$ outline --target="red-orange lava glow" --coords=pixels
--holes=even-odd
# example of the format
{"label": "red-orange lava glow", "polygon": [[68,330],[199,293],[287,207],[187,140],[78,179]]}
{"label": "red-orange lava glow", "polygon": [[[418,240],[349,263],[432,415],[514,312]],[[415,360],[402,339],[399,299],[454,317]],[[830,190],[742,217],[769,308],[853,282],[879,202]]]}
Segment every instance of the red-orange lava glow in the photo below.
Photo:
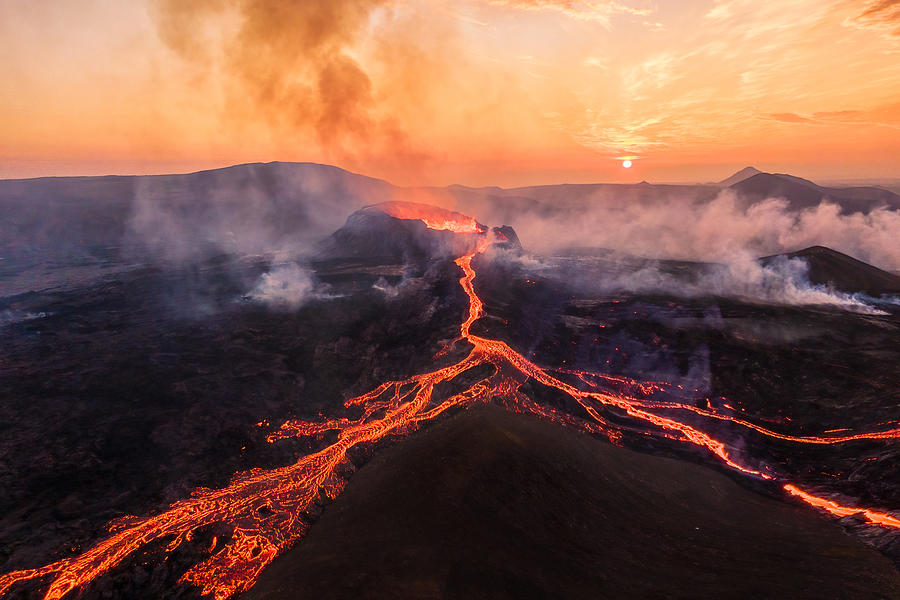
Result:
{"label": "red-orange lava glow", "polygon": [[818,497],[802,490],[791,484],[787,484],[783,487],[788,493],[801,499],[805,502],[813,506],[824,510],[835,516],[842,517],[858,514],[864,516],[870,523],[892,528],[900,529],[900,519],[888,514],[874,511],[864,508],[858,508],[840,505],[833,501]]}
{"label": "red-orange lava glow", "polygon": [[485,233],[488,229],[473,218],[458,212],[451,211],[435,206],[410,202],[392,201],[376,205],[378,209],[391,216],[399,219],[420,220],[424,222],[428,228],[436,230],[446,230],[458,233]]}
{"label": "red-orange lava glow", "polygon": [[[898,431],[830,437],[798,437],[779,434],[744,420],[684,403],[654,401],[647,397],[670,386],[661,382],[638,382],[624,377],[540,367],[501,341],[473,335],[470,327],[484,314],[484,304],[475,291],[473,259],[492,243],[485,235],[474,250],[455,260],[463,274],[459,284],[469,300],[468,312],[460,327],[457,342],[466,342],[472,347],[464,358],[451,365],[401,380],[385,382],[369,392],[346,401],[347,413],[359,415],[312,422],[289,420],[267,437],[272,444],[287,438],[317,438],[327,432],[338,432],[336,441],[288,466],[269,470],[257,469],[237,474],[228,486],[218,490],[200,489],[156,516],[120,520],[110,525],[110,535],[85,552],[39,568],[7,573],[0,578],[0,596],[22,581],[47,578],[49,584],[43,597],[48,600],[60,599],[92,582],[139,550],[155,543],[171,552],[201,528],[213,525],[230,527],[230,539],[219,538],[208,547],[209,555],[186,572],[179,582],[198,587],[202,594],[223,600],[251,587],[263,569],[281,552],[297,542],[308,529],[308,512],[324,497],[334,499],[343,489],[346,473],[352,470],[346,454],[353,446],[407,433],[453,407],[465,407],[477,403],[496,403],[513,411],[530,414],[619,442],[624,426],[612,426],[603,416],[604,411],[655,426],[656,435],[702,447],[732,468],[755,477],[771,479],[775,476],[739,463],[726,444],[690,425],[654,411],[688,411],[705,418],[727,421],[772,437],[796,443],[838,443],[858,439],[897,438]],[[477,234],[486,231],[473,219],[438,209],[428,216],[403,214],[403,203],[391,203],[394,217],[423,219],[429,227]],[[528,379],[555,389],[573,399],[581,408],[580,416],[541,405],[520,390]],[[872,523],[900,528],[900,520],[884,513],[845,507],[815,497],[789,484],[786,491],[838,516],[862,512]],[[442,399],[433,397],[436,385],[461,378],[463,391]],[[475,382],[460,377],[483,364],[493,368]],[[574,377],[572,384],[551,373]]]}

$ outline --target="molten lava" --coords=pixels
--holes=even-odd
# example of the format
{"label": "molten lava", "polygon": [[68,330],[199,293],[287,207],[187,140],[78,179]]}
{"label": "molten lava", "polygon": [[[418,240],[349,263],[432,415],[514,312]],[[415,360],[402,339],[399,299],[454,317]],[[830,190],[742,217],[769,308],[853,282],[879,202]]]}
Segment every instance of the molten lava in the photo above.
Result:
{"label": "molten lava", "polygon": [[481,234],[487,232],[487,227],[478,223],[475,219],[460,213],[451,211],[435,206],[409,202],[394,201],[375,205],[374,207],[391,216],[399,219],[420,220],[424,222],[428,228],[435,230],[447,230],[456,233],[470,233]]}
{"label": "molten lava", "polygon": [[[348,413],[358,415],[315,422],[289,420],[267,438],[272,444],[287,438],[308,438],[336,431],[336,441],[288,466],[269,470],[257,469],[237,474],[228,486],[218,490],[200,489],[158,515],[117,520],[110,525],[110,535],[83,553],[38,568],[11,572],[0,577],[0,595],[24,581],[47,578],[49,582],[44,599],[59,599],[83,588],[139,550],[156,543],[171,552],[205,526],[224,525],[231,529],[230,538],[212,540],[207,557],[185,573],[179,582],[198,587],[201,593],[223,600],[251,587],[261,572],[277,555],[298,541],[308,529],[308,515],[323,495],[332,500],[342,491],[346,479],[341,475],[350,469],[347,453],[354,446],[406,433],[453,407],[463,407],[479,402],[494,402],[516,412],[528,413],[618,442],[627,426],[610,424],[602,414],[631,417],[637,423],[654,425],[657,435],[702,447],[732,468],[755,477],[774,480],[778,476],[739,463],[725,443],[687,423],[657,413],[688,412],[707,420],[727,421],[766,436],[795,443],[833,444],[862,439],[897,439],[900,429],[852,435],[799,437],[782,434],[737,417],[687,403],[653,400],[651,396],[671,391],[668,383],[644,382],[592,372],[542,368],[505,343],[471,334],[471,327],[484,313],[484,304],[475,291],[473,259],[499,238],[490,239],[486,229],[470,217],[436,208],[423,210],[421,205],[394,202],[378,207],[397,218],[421,219],[430,228],[481,235],[477,248],[454,261],[464,273],[459,284],[469,300],[468,314],[462,322],[456,342],[466,342],[472,347],[466,356],[455,364],[397,381],[389,381],[344,403]],[[872,523],[900,530],[900,519],[884,513],[842,506],[786,484],[785,491],[837,516],[861,513]],[[520,390],[528,379],[563,392],[581,407],[578,415],[540,405]],[[433,398],[435,387],[485,364],[493,370],[455,395],[442,399]]]}
{"label": "molten lava", "polygon": [[900,529],[900,519],[884,513],[877,512],[863,508],[857,508],[840,505],[833,501],[818,497],[804,491],[791,484],[787,484],[783,487],[787,492],[794,496],[798,497],[805,502],[815,507],[820,508],[838,517],[842,517],[859,514],[865,517],[869,523]]}

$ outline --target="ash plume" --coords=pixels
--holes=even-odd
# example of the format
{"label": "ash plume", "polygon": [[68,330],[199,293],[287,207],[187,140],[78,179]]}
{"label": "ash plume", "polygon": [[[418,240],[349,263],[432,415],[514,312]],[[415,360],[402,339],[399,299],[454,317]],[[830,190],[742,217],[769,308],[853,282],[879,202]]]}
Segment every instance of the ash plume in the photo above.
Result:
{"label": "ash plume", "polygon": [[[362,155],[376,162],[414,164],[428,160],[428,153],[422,147],[414,147],[404,127],[383,108],[387,95],[378,84],[380,80],[393,87],[401,80],[418,81],[417,88],[424,89],[423,79],[433,65],[421,64],[407,30],[378,15],[378,10],[393,11],[390,0],[372,0],[279,2],[268,0],[202,0],[198,2],[156,0],[153,12],[159,36],[167,46],[193,68],[196,77],[213,79],[221,91],[221,118],[226,125],[240,129],[244,122],[258,120],[269,125],[273,136],[296,136],[298,146],[316,144],[330,162],[352,163]],[[357,48],[374,35],[373,45],[381,44],[381,37],[410,50],[406,52],[376,52],[374,58],[364,64]]]}
{"label": "ash plume", "polygon": [[[383,0],[352,0],[348,2],[311,1],[307,2],[269,2],[257,0],[207,0],[187,3],[174,0],[158,0],[156,14],[160,36],[173,50],[188,60],[221,59],[221,66],[227,79],[229,108],[238,111],[261,111],[266,118],[312,129],[325,141],[374,125],[370,111],[373,105],[371,81],[361,66],[345,51],[366,25],[372,10],[387,3]],[[196,35],[203,25],[226,17],[237,18],[237,29],[223,33],[219,40],[221,57],[216,57],[199,45],[205,42]]]}

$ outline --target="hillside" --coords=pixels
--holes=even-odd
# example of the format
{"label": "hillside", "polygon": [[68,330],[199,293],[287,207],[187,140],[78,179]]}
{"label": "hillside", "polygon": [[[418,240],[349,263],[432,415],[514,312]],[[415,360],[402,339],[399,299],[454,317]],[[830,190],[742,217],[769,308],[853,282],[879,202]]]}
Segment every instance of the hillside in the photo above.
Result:
{"label": "hillside", "polygon": [[839,588],[846,598],[881,598],[900,594],[900,575],[887,560],[808,510],[748,492],[723,475],[696,465],[631,452],[526,416],[511,414],[491,405],[468,410],[382,452],[358,472],[301,543],[271,564],[243,600],[374,598],[762,598],[825,598]]}

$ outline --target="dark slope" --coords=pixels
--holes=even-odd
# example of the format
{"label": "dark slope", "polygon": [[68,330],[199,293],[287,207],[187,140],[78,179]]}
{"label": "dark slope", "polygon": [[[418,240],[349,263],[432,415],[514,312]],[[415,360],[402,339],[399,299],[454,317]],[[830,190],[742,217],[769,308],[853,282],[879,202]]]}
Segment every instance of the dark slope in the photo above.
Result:
{"label": "dark slope", "polygon": [[900,598],[900,574],[884,557],[849,537],[810,510],[769,499],[740,488],[726,476],[698,466],[624,450],[537,420],[485,405],[453,417],[379,454],[353,477],[342,495],[329,507],[304,540],[270,566],[244,600],[279,600],[301,598],[880,598]]}
{"label": "dark slope", "polygon": [[900,196],[881,188],[867,187],[835,188],[823,187],[802,178],[784,174],[760,173],[734,183],[730,188],[747,198],[753,200],[775,197],[787,199],[792,210],[798,210],[815,206],[825,198],[839,205],[844,213],[865,212],[884,206],[894,209],[900,209]]}
{"label": "dark slope", "polygon": [[809,282],[817,285],[828,285],[836,289],[851,293],[862,292],[873,296],[900,293],[900,277],[844,254],[823,246],[814,246],[796,252],[765,257],[759,260],[765,265],[781,257],[804,259],[809,266]]}

